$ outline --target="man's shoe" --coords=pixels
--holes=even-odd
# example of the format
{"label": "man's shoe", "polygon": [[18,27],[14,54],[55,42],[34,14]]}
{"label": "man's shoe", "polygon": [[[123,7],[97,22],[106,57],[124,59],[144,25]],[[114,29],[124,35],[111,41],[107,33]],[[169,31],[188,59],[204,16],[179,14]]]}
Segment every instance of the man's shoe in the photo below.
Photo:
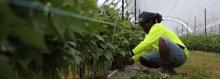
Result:
{"label": "man's shoe", "polygon": [[161,67],[158,69],[161,73],[165,73],[171,75],[176,75],[177,74],[175,70],[173,69],[175,68],[167,68]]}

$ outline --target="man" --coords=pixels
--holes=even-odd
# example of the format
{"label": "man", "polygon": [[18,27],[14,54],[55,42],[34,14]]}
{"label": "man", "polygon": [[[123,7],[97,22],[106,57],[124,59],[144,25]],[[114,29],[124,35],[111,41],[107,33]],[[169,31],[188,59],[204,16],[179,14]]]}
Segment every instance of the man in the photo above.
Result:
{"label": "man", "polygon": [[162,21],[162,17],[161,15],[157,13],[147,12],[143,11],[139,16],[139,22],[138,22],[145,32],[146,33],[145,38],[143,41],[132,50],[131,55],[129,59],[123,62],[124,64],[129,65],[133,64],[135,62],[140,61],[141,64],[147,67],[152,68],[158,68],[160,72],[165,73],[172,74],[176,73],[175,72],[174,68],[178,67],[182,65],[183,65],[186,60],[189,53],[188,49],[186,47],[179,38],[174,32],[167,28],[162,24],[160,22]]}

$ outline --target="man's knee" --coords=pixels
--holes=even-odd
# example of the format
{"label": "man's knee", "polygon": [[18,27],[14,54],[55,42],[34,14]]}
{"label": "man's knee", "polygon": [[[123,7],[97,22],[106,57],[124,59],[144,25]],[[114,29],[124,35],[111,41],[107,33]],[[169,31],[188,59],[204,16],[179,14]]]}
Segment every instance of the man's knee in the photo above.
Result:
{"label": "man's knee", "polygon": [[154,62],[149,62],[148,60],[141,56],[140,59],[140,63],[145,66],[151,68],[159,68],[160,67],[159,64],[153,63]]}

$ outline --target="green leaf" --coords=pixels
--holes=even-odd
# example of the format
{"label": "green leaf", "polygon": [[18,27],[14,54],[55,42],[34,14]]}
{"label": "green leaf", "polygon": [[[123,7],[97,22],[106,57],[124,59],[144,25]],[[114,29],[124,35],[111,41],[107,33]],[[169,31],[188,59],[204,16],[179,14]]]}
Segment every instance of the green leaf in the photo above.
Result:
{"label": "green leaf", "polygon": [[13,70],[12,66],[9,64],[9,60],[5,55],[4,57],[1,53],[0,56],[0,78],[3,79],[14,79],[13,76],[14,78]]}
{"label": "green leaf", "polygon": [[107,52],[104,54],[106,59],[109,60],[110,60],[114,57],[113,56],[111,52]]}
{"label": "green leaf", "polygon": [[0,19],[1,17],[0,22],[0,29],[1,27],[0,32],[1,32],[0,37],[0,41],[3,41],[1,40],[7,37],[5,36],[9,35],[7,34],[11,32],[12,26],[16,26],[24,22],[24,20],[15,15],[13,11],[11,11],[11,9],[6,2],[6,0],[4,0],[0,2]]}
{"label": "green leaf", "polygon": [[50,0],[50,1],[53,7],[54,6],[59,8],[62,7],[62,6],[64,2],[64,0]]}
{"label": "green leaf", "polygon": [[91,22],[88,22],[88,24],[86,30],[87,32],[85,33],[90,34],[98,31],[99,32],[104,32],[108,30],[104,27],[104,24]]}
{"label": "green leaf", "polygon": [[80,64],[80,63],[82,60],[83,59],[79,56],[75,55],[74,57],[75,61],[76,64]]}
{"label": "green leaf", "polygon": [[44,36],[44,34],[38,32],[33,28],[30,26],[19,26],[21,27],[17,26],[19,27],[15,27],[15,34],[20,40],[21,38],[21,41],[28,45],[35,47],[39,49],[44,49],[42,50],[48,51],[48,49],[45,43]]}
{"label": "green leaf", "polygon": [[111,49],[115,49],[115,46],[110,43],[106,43]]}
{"label": "green leaf", "polygon": [[18,62],[21,66],[21,67],[25,69],[25,70],[28,69],[28,64],[30,63],[31,59],[26,59],[24,60],[18,60]]}
{"label": "green leaf", "polygon": [[66,33],[65,34],[65,38],[66,40],[75,41],[76,40],[76,36],[75,36],[73,31],[70,30],[72,29],[67,29]]}
{"label": "green leaf", "polygon": [[105,42],[104,38],[99,35],[96,34],[95,37],[99,39],[97,40],[102,40],[100,41]]}
{"label": "green leaf", "polygon": [[68,18],[65,20],[67,24],[67,27],[68,25],[70,29],[74,32],[83,33],[87,33],[85,32],[89,33],[90,32],[86,31],[86,27],[87,28],[85,24],[85,21],[80,19],[76,19],[71,17],[70,19],[70,16],[68,20]]}
{"label": "green leaf", "polygon": [[31,18],[31,22],[33,26],[36,31],[42,33],[46,35],[54,35],[59,34],[57,32],[51,23],[51,19],[49,18],[47,17],[49,16],[47,16],[42,13],[31,13],[30,20]]}
{"label": "green leaf", "polygon": [[70,51],[68,52],[70,53],[74,60],[74,64],[81,64],[79,63],[83,60],[82,59],[80,56],[81,52],[74,48],[70,47],[68,47]]}
{"label": "green leaf", "polygon": [[65,0],[63,4],[64,8],[66,6],[73,6],[74,2],[73,0]]}
{"label": "green leaf", "polygon": [[80,0],[79,2],[80,8],[81,6],[82,11],[87,11],[88,12],[93,9],[97,8],[96,0]]}
{"label": "green leaf", "polygon": [[[14,13],[8,5],[7,3],[1,2],[0,3],[0,18],[1,16],[0,24],[4,24],[6,25],[2,27],[11,26],[10,27],[15,25],[18,24],[22,23],[25,21],[17,16],[16,17],[16,13],[15,15]],[[3,26],[0,26],[1,27]]]}
{"label": "green leaf", "polygon": [[51,17],[53,24],[54,30],[58,33],[56,34],[60,34],[59,35],[63,40],[64,38],[64,34],[67,28],[67,25],[65,21],[66,20],[68,19],[64,19],[64,17],[58,15],[54,15],[52,16]]}
{"label": "green leaf", "polygon": [[1,35],[0,33],[0,42],[5,39],[8,34],[9,30],[7,27],[3,26],[1,27],[0,25],[1,30],[0,28]]}
{"label": "green leaf", "polygon": [[[33,60],[36,61],[37,66],[41,67],[44,66],[44,59],[42,54],[35,52],[35,55],[33,56]],[[33,54],[33,53],[32,52],[32,54]]]}
{"label": "green leaf", "polygon": [[120,54],[124,56],[125,56],[126,52],[124,51],[119,51]]}
{"label": "green leaf", "polygon": [[69,42],[68,43],[68,44],[74,47],[76,47],[76,43],[71,41]]}

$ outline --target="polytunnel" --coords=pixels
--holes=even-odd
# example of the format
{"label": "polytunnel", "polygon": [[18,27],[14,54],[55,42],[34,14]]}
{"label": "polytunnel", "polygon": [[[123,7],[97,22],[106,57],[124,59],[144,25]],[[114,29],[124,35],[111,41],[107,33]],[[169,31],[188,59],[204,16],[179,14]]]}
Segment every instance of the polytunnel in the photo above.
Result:
{"label": "polytunnel", "polygon": [[[136,19],[139,14],[139,13],[143,11],[156,12],[162,14],[162,15],[164,18],[163,24],[168,25],[166,26],[181,34],[186,34],[187,32],[187,28],[189,33],[197,34],[201,34],[206,32],[206,34],[215,34],[220,32],[220,14],[218,13],[220,10],[220,1],[218,0],[125,0],[124,3],[125,10],[131,11],[136,14]],[[120,0],[98,0],[98,3],[102,3],[102,1],[106,1],[107,2],[102,4],[104,4],[114,2],[112,3],[117,3],[118,7],[116,7],[122,9],[122,1]],[[135,20],[135,15],[133,16],[132,17],[132,22],[136,21]],[[170,19],[165,19],[168,18]],[[169,20],[172,19],[174,20]]]}
{"label": "polytunnel", "polygon": [[[0,0],[0,79],[220,79],[220,0]],[[143,16],[138,16],[143,12]]]}

